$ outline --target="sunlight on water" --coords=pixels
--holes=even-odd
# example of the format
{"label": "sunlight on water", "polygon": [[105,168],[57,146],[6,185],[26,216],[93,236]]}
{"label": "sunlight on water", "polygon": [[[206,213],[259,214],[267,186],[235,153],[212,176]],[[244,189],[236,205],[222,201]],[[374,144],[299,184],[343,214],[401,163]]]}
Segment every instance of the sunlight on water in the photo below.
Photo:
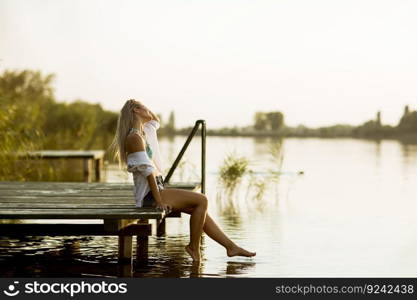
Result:
{"label": "sunlight on water", "polygon": [[[321,277],[332,276],[417,277],[417,219],[415,215],[417,208],[417,145],[405,145],[395,141],[385,141],[379,142],[349,139],[285,139],[280,152],[283,158],[282,164],[271,154],[270,147],[278,144],[271,139],[209,137],[207,143],[207,195],[209,199],[209,212],[228,236],[241,246],[258,253],[254,258],[228,258],[224,249],[207,236],[203,237],[203,261],[200,267],[193,266],[184,249],[189,237],[189,216],[185,214],[180,218],[167,219],[167,237],[149,237],[149,261],[140,263],[135,261],[133,277],[195,277]],[[119,276],[117,262],[117,237],[29,237],[22,239],[0,239],[0,256],[3,276],[110,276]],[[236,155],[249,157],[251,169],[261,182],[273,172],[281,172],[277,183],[268,179],[262,198],[256,197],[257,190],[253,185],[253,177],[246,176],[231,196],[227,197],[218,182],[219,169],[225,157],[234,150]],[[171,181],[198,181],[200,167],[199,140],[192,142],[184,157],[184,163]],[[185,141],[185,136],[172,139],[161,139],[161,148],[164,155],[163,165],[168,169]],[[116,165],[110,165],[107,174],[107,182],[133,182],[130,174],[119,171]]]}

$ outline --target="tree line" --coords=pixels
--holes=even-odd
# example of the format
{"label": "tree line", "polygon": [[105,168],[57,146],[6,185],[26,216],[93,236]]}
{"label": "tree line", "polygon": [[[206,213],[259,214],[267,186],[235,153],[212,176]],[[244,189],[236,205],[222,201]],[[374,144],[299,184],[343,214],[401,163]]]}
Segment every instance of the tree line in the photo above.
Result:
{"label": "tree line", "polygon": [[[219,129],[209,129],[207,134],[222,136],[265,136],[288,137],[323,137],[332,138],[339,137],[372,138],[378,139],[387,138],[402,138],[417,141],[417,111],[411,111],[408,105],[404,107],[404,112],[397,125],[393,126],[381,123],[381,112],[377,111],[375,119],[369,120],[358,126],[354,126],[347,124],[338,124],[330,126],[311,128],[303,125],[299,125],[294,127],[286,126],[284,122],[284,114],[278,111],[268,112],[255,112],[252,125],[241,127],[226,127]],[[184,129],[183,133],[187,133]]]}

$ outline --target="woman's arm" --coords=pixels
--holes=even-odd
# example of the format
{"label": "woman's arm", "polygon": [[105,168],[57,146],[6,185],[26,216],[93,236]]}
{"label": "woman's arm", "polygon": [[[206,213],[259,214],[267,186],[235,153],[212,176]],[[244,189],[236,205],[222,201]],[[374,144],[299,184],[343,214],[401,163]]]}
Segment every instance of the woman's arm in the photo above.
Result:
{"label": "woman's arm", "polygon": [[147,178],[148,183],[152,192],[152,194],[157,204],[161,204],[162,202],[160,194],[154,173],[153,171]]}
{"label": "woman's arm", "polygon": [[169,205],[162,202],[162,200],[156,181],[156,179],[153,171],[151,174],[147,176],[147,179],[154,198],[156,203],[156,208],[159,208],[165,210],[168,214],[172,209],[173,208]]}
{"label": "woman's arm", "polygon": [[[155,176],[153,171],[154,167],[150,168],[144,168],[142,174],[146,177],[156,203],[156,207],[168,211],[172,209],[169,205],[162,203],[162,199],[157,185]],[[143,138],[137,135],[132,135],[127,137],[127,144],[126,144],[128,152],[145,151],[145,148]]]}

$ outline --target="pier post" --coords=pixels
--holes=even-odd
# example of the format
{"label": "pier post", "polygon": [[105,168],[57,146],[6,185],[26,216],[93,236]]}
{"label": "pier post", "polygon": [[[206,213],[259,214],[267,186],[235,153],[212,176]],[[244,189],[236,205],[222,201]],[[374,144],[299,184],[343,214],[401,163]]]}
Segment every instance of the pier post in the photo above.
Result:
{"label": "pier post", "polygon": [[119,277],[132,277],[133,273],[133,270],[132,261],[122,264],[118,264],[117,266],[118,274]]}
{"label": "pier post", "polygon": [[123,235],[119,235],[118,248],[118,260],[120,263],[131,262],[132,254],[132,236]]}
{"label": "pier post", "polygon": [[156,225],[157,236],[164,236],[166,232],[166,218],[161,219],[163,220],[157,220]]}
{"label": "pier post", "polygon": [[91,178],[92,160],[89,158],[84,158],[83,161],[83,171],[84,181],[87,182],[91,182]]}
{"label": "pier post", "polygon": [[100,182],[101,178],[101,174],[103,166],[103,159],[101,158],[97,159],[95,159],[95,180],[98,182]]}
{"label": "pier post", "polygon": [[127,235],[121,231],[127,228],[129,224],[135,223],[137,219],[104,219],[103,222],[105,232],[118,234],[118,259],[119,263],[131,262],[132,256],[132,235]]}
{"label": "pier post", "polygon": [[[138,262],[141,262],[149,260],[148,259],[148,246],[149,240],[148,235],[144,236],[140,235],[137,235],[137,241],[136,258]],[[149,220],[145,219],[139,219],[137,223],[140,224],[149,224]]]}

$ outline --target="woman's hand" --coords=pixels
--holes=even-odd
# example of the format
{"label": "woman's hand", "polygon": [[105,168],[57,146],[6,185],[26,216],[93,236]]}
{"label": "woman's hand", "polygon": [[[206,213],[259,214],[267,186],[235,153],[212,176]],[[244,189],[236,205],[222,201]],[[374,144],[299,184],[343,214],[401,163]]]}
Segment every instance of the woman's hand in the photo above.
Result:
{"label": "woman's hand", "polygon": [[162,210],[164,210],[167,214],[171,212],[172,210],[172,209],[171,205],[163,203],[159,201],[156,201],[156,208]]}
{"label": "woman's hand", "polygon": [[140,103],[137,103],[138,106],[134,108],[134,111],[146,122],[152,119],[153,117],[153,116],[150,110],[144,105]]}
{"label": "woman's hand", "polygon": [[157,208],[158,209],[163,210],[168,214],[172,209],[171,205],[166,204],[162,202],[162,198],[158,187],[157,184],[156,178],[153,172],[147,176],[148,183],[152,192],[152,195],[155,200],[153,206]]}
{"label": "woman's hand", "polygon": [[159,117],[143,104],[141,103],[139,103],[139,109],[141,112],[141,116],[147,120],[155,120],[159,122],[160,122]]}
{"label": "woman's hand", "polygon": [[152,116],[149,110],[145,108],[141,108],[139,114],[145,121],[148,121],[152,119]]}

